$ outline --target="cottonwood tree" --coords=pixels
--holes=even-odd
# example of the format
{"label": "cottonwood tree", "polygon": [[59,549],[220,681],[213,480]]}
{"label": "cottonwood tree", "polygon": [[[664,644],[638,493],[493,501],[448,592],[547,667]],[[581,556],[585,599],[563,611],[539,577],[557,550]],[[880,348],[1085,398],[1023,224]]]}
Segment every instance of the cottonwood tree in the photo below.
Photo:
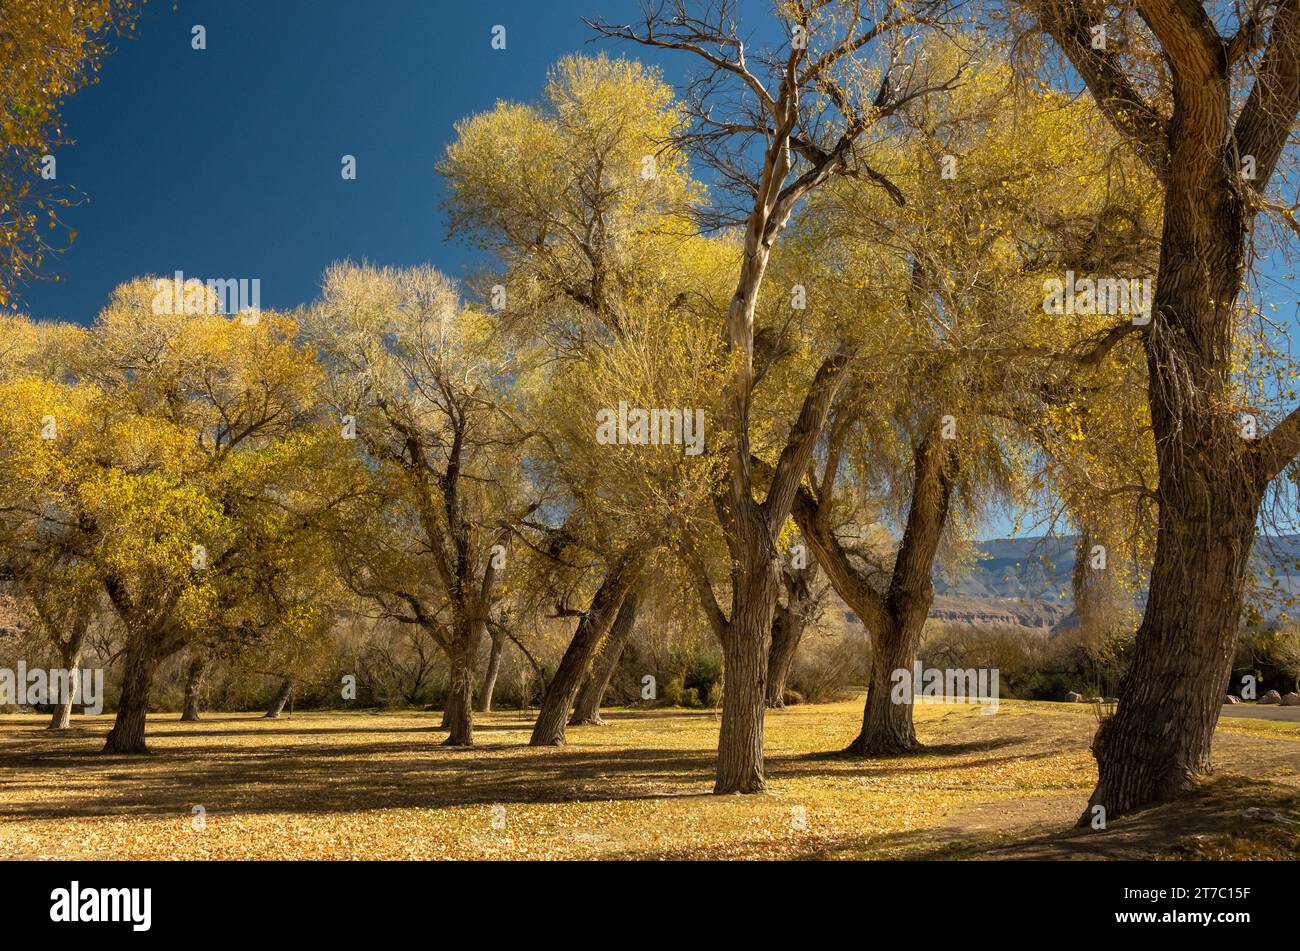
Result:
{"label": "cottonwood tree", "polygon": [[204,287],[191,288],[201,314],[159,308],[156,284],[142,279],[121,286],[73,356],[69,379],[55,381],[28,376],[8,383],[1,455],[17,510],[37,522],[36,534],[59,535],[61,543],[100,585],[121,634],[122,695],[106,752],[145,753],[145,718],[155,666],[220,620],[263,574],[270,537],[301,531],[311,514],[295,511],[289,500],[308,472],[327,472],[330,463],[306,430],[318,378],[310,357],[292,343],[293,325],[272,314],[239,318],[208,312]]}
{"label": "cottonwood tree", "polygon": [[[72,577],[106,591],[108,579],[118,580],[118,566],[133,565],[140,574],[161,575],[153,568],[180,564],[182,554],[188,561],[192,527],[209,525],[215,513],[155,469],[175,460],[178,445],[117,411],[111,400],[92,385],[30,377],[5,380],[0,436],[0,456],[4,469],[6,561],[21,561],[40,573],[32,594],[39,605],[47,587]],[[73,630],[55,633],[71,647],[79,639]],[[181,582],[176,598],[186,593]]]}
{"label": "cottonwood tree", "polygon": [[[872,671],[861,731],[847,751],[860,756],[917,751],[911,704],[895,701],[892,674],[913,667],[933,596],[932,578],[943,544],[969,535],[993,501],[1020,499],[1030,487],[1021,473],[1032,469],[1031,436],[1077,426],[1075,372],[1112,319],[1088,312],[1045,312],[1042,280],[1062,265],[1084,267],[1100,254],[1108,266],[1127,267],[1094,241],[1072,241],[1069,234],[1093,235],[1121,210],[1139,218],[1150,198],[1140,179],[1097,146],[1097,116],[1045,89],[1026,92],[1009,111],[1010,71],[991,61],[969,62],[957,43],[929,42],[916,52],[916,64],[941,70],[957,56],[967,61],[962,88],[917,100],[901,112],[898,131],[871,144],[893,173],[900,200],[889,201],[854,182],[842,183],[813,202],[800,228],[818,239],[805,252],[821,286],[881,328],[860,346],[863,366],[838,396],[821,453],[795,503],[795,519],[838,592],[866,626],[873,646]],[[901,531],[896,548],[884,557],[872,545],[860,549],[842,529],[858,527],[857,498],[882,496]]]}
{"label": "cottonwood tree", "polygon": [[[66,99],[88,83],[93,83],[114,35],[133,31],[139,4],[134,0],[80,0],[74,4],[57,0],[7,0],[0,10],[0,142],[5,143],[0,155],[0,309],[13,304],[17,286],[23,281],[38,276],[45,255],[61,250],[51,242],[60,234],[58,212],[77,201],[77,196],[62,186],[57,176],[57,149],[69,141],[59,125],[58,111]],[[69,240],[75,238],[74,231],[65,231]]]}
{"label": "cottonwood tree", "polygon": [[[183,600],[193,610],[202,599],[188,568],[195,531],[214,527],[219,514],[202,499],[159,470],[176,459],[177,443],[149,438],[155,434],[115,414],[100,394],[85,387],[58,386],[29,380],[5,384],[4,403],[8,410],[0,427],[0,455],[6,470],[6,511],[12,516],[19,513],[33,524],[25,534],[64,551],[108,593],[121,622],[123,636],[133,647],[118,715],[137,733],[129,747],[143,751],[143,717],[153,664],[152,639]],[[119,610],[130,585],[143,603],[147,592],[159,592],[161,604],[141,605],[138,613]],[[58,429],[54,438],[44,438],[52,424]],[[46,584],[59,577],[55,572],[44,577]]]}
{"label": "cottonwood tree", "polygon": [[[102,588],[90,562],[78,557],[76,528],[47,517],[46,505],[52,500],[41,481],[49,476],[52,457],[34,437],[57,438],[59,414],[48,412],[72,397],[70,387],[76,382],[68,362],[78,347],[85,345],[85,330],[61,324],[32,322],[14,315],[3,319],[4,346],[0,351],[0,382],[13,387],[10,396],[40,393],[48,399],[38,434],[32,427],[32,419],[25,413],[6,416],[5,453],[0,462],[11,474],[0,491],[0,561],[28,604],[37,634],[52,648],[61,668],[76,677],[89,631],[103,613]],[[65,692],[54,710],[49,729],[68,728],[73,698]]]}
{"label": "cottonwood tree", "polygon": [[687,212],[701,189],[690,177],[684,152],[671,144],[685,117],[657,71],[634,61],[603,57],[567,56],[552,67],[538,102],[531,104],[500,102],[493,109],[461,120],[438,168],[446,183],[450,234],[492,253],[497,266],[477,283],[484,299],[501,324],[526,339],[543,340],[561,358],[576,359],[621,332],[624,320],[673,268],[689,225]]}
{"label": "cottonwood tree", "polygon": [[592,663],[613,627],[629,594],[640,582],[643,570],[640,559],[630,550],[603,570],[601,581],[590,597],[587,607],[578,613],[577,626],[553,675],[547,685],[529,745],[561,745],[565,738],[565,729],[575,702]]}
{"label": "cottonwood tree", "polygon": [[513,354],[494,346],[484,315],[462,306],[453,284],[431,268],[381,269],[344,263],[325,273],[321,297],[302,315],[307,337],[319,352],[328,374],[327,398],[338,419],[340,446],[353,446],[374,470],[379,504],[356,525],[358,546],[340,537],[345,579],[354,592],[376,604],[387,618],[427,629],[447,655],[451,670],[447,709],[448,745],[468,746],[473,744],[472,709],[476,658],[496,602],[513,526],[540,504],[532,498],[521,462],[530,433],[515,426],[505,411],[524,367]]}
{"label": "cottonwood tree", "polygon": [[6,564],[30,610],[38,637],[47,645],[52,646],[60,670],[65,673],[61,691],[55,703],[49,729],[60,730],[69,728],[72,706],[76,700],[80,682],[80,668],[90,631],[104,616],[102,592],[92,572],[75,557],[64,542],[45,537],[32,544],[16,545],[6,539]]}
{"label": "cottonwood tree", "polygon": [[[751,412],[755,387],[755,317],[766,271],[778,240],[799,203],[839,174],[859,175],[883,184],[888,177],[862,160],[855,150],[861,137],[931,85],[930,79],[893,69],[888,56],[904,50],[906,35],[924,22],[942,17],[942,3],[787,3],[778,7],[790,40],[778,49],[751,51],[740,36],[735,4],[725,1],[696,4],[680,1],[647,6],[639,24],[592,23],[598,34],[655,48],[682,51],[697,57],[705,71],[684,94],[693,123],[679,142],[715,170],[719,182],[711,225],[736,227],[743,248],[722,334],[732,363],[720,423],[729,468],[714,500],[730,557],[731,609],[724,611],[708,578],[696,572],[702,607],[723,646],[726,677],[715,793],[752,793],[764,789],[763,733],[768,655],[774,610],[781,593],[778,539],[851,355],[841,348],[825,354],[814,372],[761,499],[752,462]],[[865,63],[874,54],[886,61],[873,78]],[[940,87],[956,82],[956,75],[933,80]]]}
{"label": "cottonwood tree", "polygon": [[559,494],[558,503],[530,524],[520,540],[550,560],[558,596],[551,615],[575,619],[574,631],[545,690],[531,742],[537,746],[563,743],[570,710],[625,601],[654,556],[656,525],[681,504],[675,492],[693,466],[684,446],[610,444],[599,439],[599,414],[625,407],[674,409],[680,442],[684,413],[693,413],[717,348],[711,335],[704,347],[687,346],[687,339],[698,340],[699,322],[679,315],[683,296],[701,291],[702,273],[727,250],[694,237],[686,214],[699,189],[686,172],[684,153],[670,143],[682,120],[680,109],[656,71],[627,60],[573,56],[552,67],[541,99],[534,105],[499,104],[492,110],[462,121],[439,169],[447,181],[452,232],[492,251],[498,268],[480,282],[502,337],[539,354],[539,368],[518,407],[520,425],[539,434],[533,462]]}
{"label": "cottonwood tree", "polygon": [[1164,213],[1153,317],[1149,324],[1124,328],[1140,336],[1148,364],[1148,396],[1157,452],[1159,525],[1148,598],[1116,716],[1103,723],[1094,742],[1100,779],[1080,824],[1092,822],[1098,806],[1110,817],[1174,797],[1211,769],[1211,743],[1231,665],[1246,573],[1264,494],[1300,451],[1300,412],[1291,412],[1270,429],[1262,418],[1255,439],[1243,428],[1242,413],[1252,413],[1238,372],[1237,328],[1250,317],[1241,300],[1252,265],[1252,238],[1261,215],[1279,203],[1275,195],[1300,102],[1300,4],[1291,2],[1228,5],[1152,0],[1108,4],[1070,0],[1024,0],[1017,8],[1063,53],[1104,114],[1161,184]]}
{"label": "cottonwood tree", "polygon": [[[620,615],[625,599],[649,578],[672,549],[670,538],[690,513],[699,511],[714,476],[714,461],[704,454],[705,426],[716,397],[719,373],[713,330],[702,321],[648,304],[627,316],[620,335],[580,360],[551,363],[528,411],[552,448],[539,463],[562,494],[566,516],[561,527],[538,538],[533,548],[555,550],[556,591],[574,592],[564,602],[578,605],[574,633],[547,688],[533,736],[535,745],[563,742],[564,729],[587,674]],[[669,430],[681,438],[644,444],[631,439],[624,445],[597,438],[602,417],[612,430],[621,405],[652,408],[670,418]]]}

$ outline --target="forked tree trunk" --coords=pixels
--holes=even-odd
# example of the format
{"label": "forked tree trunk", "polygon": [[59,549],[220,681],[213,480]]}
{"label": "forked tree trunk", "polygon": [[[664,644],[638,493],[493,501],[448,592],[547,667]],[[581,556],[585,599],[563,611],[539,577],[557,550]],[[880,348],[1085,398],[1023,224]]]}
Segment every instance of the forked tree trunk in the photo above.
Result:
{"label": "forked tree trunk", "polygon": [[915,467],[908,518],[887,590],[882,597],[866,576],[853,565],[822,517],[831,500],[828,496],[819,503],[803,489],[794,508],[795,518],[835,589],[867,628],[873,647],[872,666],[861,731],[844,752],[864,756],[915,752],[920,749],[913,723],[913,696],[896,703],[893,688],[895,670],[912,671],[933,596],[933,566],[947,519],[955,469],[954,457],[936,425],[914,451]]}
{"label": "forked tree trunk", "polygon": [[640,597],[639,589],[633,588],[625,597],[600,655],[596,658],[575,702],[569,725],[604,725],[599,711],[615,671],[634,630]]}
{"label": "forked tree trunk", "polygon": [[[732,478],[725,502],[717,502],[732,561],[731,577],[732,605],[730,618],[723,618],[702,565],[693,568],[711,625],[722,642],[725,668],[718,764],[714,792],[718,794],[762,792],[764,788],[763,739],[768,663],[774,613],[780,596],[782,566],[775,542],[782,524],[789,518],[816,442],[842,382],[849,358],[842,349],[824,360],[816,374],[775,468],[763,504],[754,502],[748,435],[748,388],[737,395],[738,442],[732,458]],[[752,355],[752,307],[746,315],[737,312],[738,294],[731,309],[733,347],[739,330],[747,342],[746,351]],[[748,386],[748,376],[742,372],[741,381]],[[738,319],[747,322],[738,328]]]}
{"label": "forked tree trunk", "polygon": [[449,734],[443,745],[472,747],[474,741],[472,701],[473,691],[473,652],[462,638],[463,647],[452,654],[449,688],[444,713],[444,721]]}
{"label": "forked tree trunk", "polygon": [[292,678],[284,677],[263,718],[272,719],[279,718],[288,699],[292,688]]}
{"label": "forked tree trunk", "polygon": [[200,719],[199,696],[205,671],[207,666],[207,658],[197,653],[190,661],[187,667],[184,695],[183,710],[181,718],[181,722],[195,722]]}
{"label": "forked tree trunk", "polygon": [[493,697],[499,673],[504,643],[504,635],[495,631],[492,637],[488,662],[481,690],[479,704],[479,712],[490,713],[492,709]]}
{"label": "forked tree trunk", "polygon": [[464,572],[460,576],[465,589],[455,606],[456,619],[448,652],[450,667],[450,680],[447,700],[443,712],[443,727],[449,731],[444,746],[473,746],[473,710],[474,668],[479,646],[486,630],[493,598],[493,590],[498,569],[503,564],[494,553],[488,560],[476,592],[471,596],[466,596],[470,579]]}
{"label": "forked tree trunk", "polygon": [[623,601],[636,580],[637,569],[624,559],[612,566],[594,595],[589,607],[583,614],[561,661],[547,686],[530,740],[530,746],[562,745],[565,740],[565,728],[575,699],[590,666],[593,657],[610,630]]}
{"label": "forked tree trunk", "polygon": [[916,736],[913,717],[914,697],[905,689],[901,698],[894,688],[895,671],[909,671],[909,682],[933,596],[933,566],[948,511],[951,488],[950,473],[946,471],[948,453],[942,442],[931,437],[917,452],[917,470],[908,520],[885,600],[884,617],[871,630],[873,648],[872,671],[861,731],[845,752],[862,756],[911,753],[922,748]]}
{"label": "forked tree trunk", "polygon": [[145,726],[155,662],[151,652],[138,648],[128,649],[123,660],[123,682],[114,724],[107,736],[103,752],[122,754],[143,754],[149,752],[145,740]]}
{"label": "forked tree trunk", "polygon": [[[941,470],[943,451],[933,445],[934,459],[929,448],[923,448],[919,454],[921,464],[913,494],[907,527],[885,601],[885,609],[871,625],[872,667],[861,731],[845,752],[859,756],[892,755],[916,752],[922,748],[916,736],[913,715],[915,685],[911,676],[933,595],[932,573],[935,554],[946,518],[951,483]],[[895,672],[906,671],[913,690],[904,689],[902,697],[894,688]]]}

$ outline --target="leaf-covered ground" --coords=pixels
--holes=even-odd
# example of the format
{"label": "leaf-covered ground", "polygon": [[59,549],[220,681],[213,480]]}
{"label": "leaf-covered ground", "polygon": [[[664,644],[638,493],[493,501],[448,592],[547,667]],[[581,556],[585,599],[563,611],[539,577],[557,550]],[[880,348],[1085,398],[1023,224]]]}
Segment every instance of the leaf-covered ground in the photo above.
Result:
{"label": "leaf-covered ground", "polygon": [[967,706],[919,706],[916,719],[927,752],[913,757],[860,760],[837,756],[858,726],[860,701],[795,708],[768,715],[767,741],[768,794],[717,797],[710,793],[718,721],[709,711],[608,712],[605,727],[571,728],[565,748],[528,748],[531,716],[508,712],[478,717],[475,750],[445,749],[437,713],[300,713],[271,722],[250,714],[211,714],[189,725],[166,713],[149,718],[150,757],[112,757],[99,754],[110,718],[81,718],[67,735],[51,735],[35,715],[0,715],[0,858],[196,859],[695,858],[1102,857],[1115,854],[1202,857],[1300,857],[1300,725],[1235,720],[1221,724],[1216,744],[1217,778],[1198,796],[1172,807],[1114,822],[1107,833],[1072,832],[1096,777],[1087,746],[1096,725],[1090,707],[1004,701],[995,716]]}

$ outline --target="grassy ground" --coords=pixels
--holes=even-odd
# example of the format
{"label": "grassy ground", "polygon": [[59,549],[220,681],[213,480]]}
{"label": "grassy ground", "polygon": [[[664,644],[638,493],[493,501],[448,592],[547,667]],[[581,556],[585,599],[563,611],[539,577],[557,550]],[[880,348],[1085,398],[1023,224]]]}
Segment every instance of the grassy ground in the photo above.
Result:
{"label": "grassy ground", "polygon": [[566,748],[527,748],[531,717],[509,712],[479,717],[475,750],[444,749],[436,713],[309,713],[269,722],[251,714],[213,714],[192,725],[165,714],[149,718],[151,757],[109,757],[98,754],[110,718],[83,718],[68,735],[48,734],[42,717],[0,715],[0,858],[202,859],[635,858],[1210,857],[1300,858],[1300,724],[1237,720],[1221,723],[1216,745],[1217,779],[1186,801],[1115,822],[1106,833],[1072,831],[1096,777],[1087,747],[1096,724],[1090,707],[1005,701],[996,715],[981,715],[978,707],[919,706],[917,717],[924,755],[859,761],[835,755],[857,728],[861,701],[840,704],[796,707],[769,715],[767,737],[768,794],[716,797],[710,793],[718,722],[710,712],[658,711],[607,713],[608,726],[570,729]]}

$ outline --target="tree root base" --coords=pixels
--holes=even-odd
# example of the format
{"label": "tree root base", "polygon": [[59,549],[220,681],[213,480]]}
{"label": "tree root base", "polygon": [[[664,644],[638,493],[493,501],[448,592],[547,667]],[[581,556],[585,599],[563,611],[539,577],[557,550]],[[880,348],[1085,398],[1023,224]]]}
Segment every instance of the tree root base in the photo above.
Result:
{"label": "tree root base", "polygon": [[841,752],[843,756],[855,758],[869,758],[893,756],[903,756],[919,754],[925,751],[924,745],[914,740],[910,741],[873,739],[869,740],[860,736]]}

